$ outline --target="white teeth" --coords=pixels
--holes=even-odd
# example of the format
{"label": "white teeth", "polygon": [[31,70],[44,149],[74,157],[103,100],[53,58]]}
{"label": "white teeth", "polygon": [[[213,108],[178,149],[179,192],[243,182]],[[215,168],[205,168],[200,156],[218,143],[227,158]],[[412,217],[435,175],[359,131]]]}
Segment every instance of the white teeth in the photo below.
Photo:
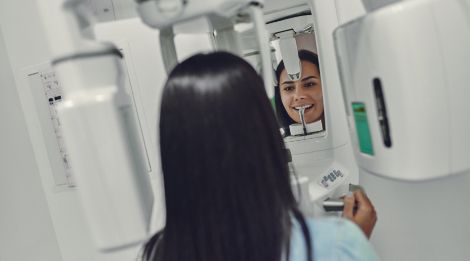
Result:
{"label": "white teeth", "polygon": [[311,105],[305,105],[297,107],[293,107],[297,110],[299,110],[303,108],[306,109],[310,108],[314,105],[309,104]]}

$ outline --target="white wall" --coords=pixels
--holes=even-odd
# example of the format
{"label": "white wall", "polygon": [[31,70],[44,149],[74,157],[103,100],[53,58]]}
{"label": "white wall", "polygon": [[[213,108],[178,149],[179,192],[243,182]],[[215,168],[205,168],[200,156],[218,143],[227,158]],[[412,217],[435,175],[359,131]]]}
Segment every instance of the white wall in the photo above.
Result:
{"label": "white wall", "polygon": [[[2,100],[0,104],[0,117],[2,121],[0,132],[0,214],[0,261],[30,260],[59,261],[61,257],[46,199],[42,186],[40,177],[33,153],[22,110],[17,92],[13,74],[2,34],[0,29],[0,96]],[[5,10],[1,4],[0,10]],[[3,20],[0,24],[3,27]],[[4,18],[3,13],[0,17]]]}
{"label": "white wall", "polygon": [[0,41],[0,87],[1,107],[0,112],[2,121],[0,135],[1,142],[0,151],[0,207],[1,211],[0,220],[0,261],[31,260],[57,261],[62,259],[50,214],[46,196],[44,192],[27,130],[24,116],[16,89],[14,74],[15,69],[26,65],[30,62],[36,62],[47,59],[47,50],[44,40],[41,39],[37,23],[28,23],[38,17],[30,6],[34,1],[0,1],[0,24],[4,39]]}

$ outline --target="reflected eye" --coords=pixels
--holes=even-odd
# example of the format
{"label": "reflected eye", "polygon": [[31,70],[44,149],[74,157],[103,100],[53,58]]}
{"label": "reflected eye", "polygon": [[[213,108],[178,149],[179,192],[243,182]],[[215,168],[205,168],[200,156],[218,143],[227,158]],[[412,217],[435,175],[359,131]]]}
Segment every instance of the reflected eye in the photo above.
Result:
{"label": "reflected eye", "polygon": [[304,84],[304,87],[315,87],[313,86],[318,85],[314,82],[308,82]]}
{"label": "reflected eye", "polygon": [[293,86],[284,86],[283,89],[284,91],[289,92],[294,90],[296,88]]}

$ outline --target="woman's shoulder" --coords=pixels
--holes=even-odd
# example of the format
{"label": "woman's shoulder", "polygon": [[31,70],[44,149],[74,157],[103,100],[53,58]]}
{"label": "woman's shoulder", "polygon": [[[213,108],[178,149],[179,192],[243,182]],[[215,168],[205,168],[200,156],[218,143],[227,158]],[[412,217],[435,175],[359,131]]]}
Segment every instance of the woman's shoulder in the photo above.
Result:
{"label": "woman's shoulder", "polygon": [[338,218],[322,218],[320,219],[307,219],[306,222],[312,236],[313,246],[314,260],[362,260],[366,261],[371,260],[379,260],[376,254],[368,240],[358,226],[346,219]]}

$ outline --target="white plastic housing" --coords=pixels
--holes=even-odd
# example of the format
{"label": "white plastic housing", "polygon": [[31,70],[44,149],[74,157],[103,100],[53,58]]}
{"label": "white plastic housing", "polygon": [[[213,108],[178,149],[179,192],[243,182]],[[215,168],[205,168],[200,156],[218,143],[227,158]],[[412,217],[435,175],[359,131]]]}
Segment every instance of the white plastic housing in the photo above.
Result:
{"label": "white plastic housing", "polygon": [[362,0],[364,7],[368,12],[371,12],[378,9],[391,4],[401,1],[406,1],[404,0]]}
{"label": "white plastic housing", "polygon": [[[185,4],[177,4],[183,1],[169,0],[174,3],[174,7],[166,9],[171,11],[165,11],[165,8],[162,8],[162,4],[166,1],[148,0],[138,4],[137,10],[142,20],[147,24],[152,27],[160,29],[171,26],[176,23],[187,21],[201,16],[205,16],[211,14],[223,17],[232,17],[243,8],[254,2],[250,0],[211,0],[197,1],[193,0],[189,1],[184,1]],[[261,4],[265,1],[258,0],[257,3]]]}
{"label": "white plastic housing", "polygon": [[57,108],[62,124],[65,142],[69,151],[78,187],[77,189],[90,230],[97,247],[103,250],[112,250],[140,243],[148,237],[153,200],[150,182],[143,156],[135,116],[130,98],[120,86],[118,79],[121,72],[120,64],[117,57],[108,55],[94,58],[87,58],[60,63],[55,68],[64,86],[65,94],[65,99]]}
{"label": "white plastic housing", "polygon": [[85,34],[92,36],[86,29],[92,21],[85,21],[91,15],[81,1],[52,0],[38,3],[52,56],[63,61],[53,64],[58,78],[62,84],[64,92],[63,102],[57,108],[59,117],[61,121],[65,144],[68,149],[77,185],[77,190],[89,228],[96,246],[102,250],[114,250],[137,244],[147,239],[153,201],[153,197],[139,138],[130,99],[125,92],[124,83],[120,77],[122,70],[118,57],[108,52],[114,47],[83,38]]}
{"label": "white plastic housing", "polygon": [[[296,39],[301,33],[305,33],[306,30],[312,30],[313,24],[312,16],[303,14],[304,15],[295,16],[288,19],[283,19],[273,22],[269,22],[265,25],[272,39],[279,38],[279,47],[282,58],[287,74],[291,80],[298,80],[301,78],[300,61],[298,55],[298,49],[300,50]],[[307,49],[313,49],[314,45],[309,48]],[[288,16],[291,14],[285,14]]]}
{"label": "white plastic housing", "polygon": [[279,34],[279,47],[283,58],[285,69],[290,80],[296,81],[301,79],[301,75],[300,60],[298,56],[298,50],[295,37],[294,37],[293,31],[284,32]]}
{"label": "white plastic housing", "polygon": [[[467,85],[470,81],[470,31],[469,2],[454,0],[416,0],[402,2],[382,8],[363,17],[338,28],[335,33],[336,49],[340,67],[350,125],[355,143],[355,151],[360,167],[367,172],[390,178],[411,181],[419,181],[433,179],[470,171],[470,118],[468,114],[470,110],[470,89]],[[373,153],[362,153],[356,123],[352,109],[352,102],[359,102],[365,105]],[[380,118],[378,105],[373,83],[374,79],[380,79],[382,87],[390,132],[391,146],[386,146],[379,122]]]}

